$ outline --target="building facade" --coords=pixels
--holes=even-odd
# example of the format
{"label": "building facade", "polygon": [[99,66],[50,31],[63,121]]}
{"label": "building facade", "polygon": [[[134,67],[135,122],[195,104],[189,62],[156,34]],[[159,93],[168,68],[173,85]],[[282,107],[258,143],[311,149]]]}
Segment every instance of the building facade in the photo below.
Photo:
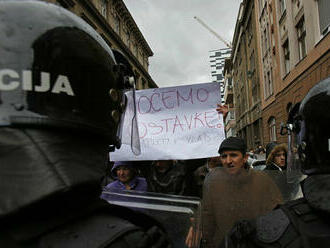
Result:
{"label": "building facade", "polygon": [[234,90],[234,100],[237,135],[246,139],[248,146],[252,148],[259,144],[264,145],[271,141],[287,142],[286,137],[280,135],[281,125],[287,122],[288,113],[294,104],[300,102],[307,93],[317,82],[330,76],[330,3],[326,0],[243,0],[241,4],[233,38],[233,50],[231,58],[232,73],[231,73]]}
{"label": "building facade", "polygon": [[330,76],[330,37],[329,32],[330,28],[330,6],[328,2],[324,0],[313,1],[307,0],[257,0],[256,5],[259,13],[258,24],[260,28],[259,42],[260,46],[261,54],[259,58],[260,72],[260,84],[261,90],[263,130],[265,144],[271,141],[286,142],[286,137],[280,135],[281,124],[287,121],[288,113],[293,105],[301,100],[314,85],[321,80]]}
{"label": "building facade", "polygon": [[212,82],[218,82],[220,85],[221,103],[224,104],[224,94],[225,88],[223,71],[225,63],[225,59],[230,57],[231,53],[231,49],[229,48],[225,48],[221,49],[213,50],[209,51],[209,53],[211,72]]}
{"label": "building facade", "polygon": [[151,77],[148,72],[149,62],[149,57],[154,55],[152,51],[139,29],[124,3],[122,0],[44,0],[61,6],[67,9],[83,19],[93,27],[98,32],[111,48],[120,51],[129,61],[133,68],[136,78],[136,83],[137,89],[152,88],[158,87]]}
{"label": "building facade", "polygon": [[229,112],[224,120],[225,129],[226,137],[235,136],[236,136],[236,130],[235,111],[233,90],[232,71],[232,65],[231,58],[227,58],[226,60],[225,58],[225,63],[223,71],[224,79],[224,102],[228,107]]}
{"label": "building facade", "polygon": [[244,0],[240,6],[233,39],[233,50],[231,58],[232,62],[232,78],[234,90],[234,99],[236,123],[236,129],[237,135],[245,139],[249,149],[254,148],[263,143],[261,109],[260,86],[258,59],[259,54],[257,34],[256,17],[256,9],[253,0]]}

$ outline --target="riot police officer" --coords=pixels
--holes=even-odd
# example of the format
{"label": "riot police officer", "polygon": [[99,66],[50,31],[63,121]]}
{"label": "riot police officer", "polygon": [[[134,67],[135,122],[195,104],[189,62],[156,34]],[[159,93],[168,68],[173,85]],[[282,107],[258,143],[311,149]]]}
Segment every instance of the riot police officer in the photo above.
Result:
{"label": "riot police officer", "polygon": [[26,1],[17,0],[7,1],[0,0],[0,193],[0,247],[167,247],[169,242],[161,227],[154,220],[125,208],[111,205],[99,198],[101,191],[100,180],[104,174],[109,145],[120,146],[120,118],[125,106],[124,90],[133,86],[128,79],[127,66],[118,64],[112,51],[95,31],[81,19],[70,12],[54,5],[32,0]]}
{"label": "riot police officer", "polygon": [[221,247],[288,247],[292,248],[299,247],[329,247],[330,241],[330,127],[330,112],[325,110],[330,104],[330,76],[313,87],[304,98],[300,104],[295,105],[290,112],[287,126],[288,132],[288,180],[291,181],[299,175],[299,171],[307,175],[306,179],[301,183],[303,194],[303,198],[287,202],[269,213],[252,221],[242,221],[238,222],[227,236],[227,238]]}

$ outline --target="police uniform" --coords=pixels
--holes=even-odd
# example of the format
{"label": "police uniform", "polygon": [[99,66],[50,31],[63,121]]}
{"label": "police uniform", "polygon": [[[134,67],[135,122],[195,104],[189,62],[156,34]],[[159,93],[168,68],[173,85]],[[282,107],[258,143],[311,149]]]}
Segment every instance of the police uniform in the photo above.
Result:
{"label": "police uniform", "polygon": [[120,146],[120,133],[116,131],[120,125],[120,118],[126,103],[124,90],[133,86],[127,78],[134,76],[127,61],[123,63],[123,57],[118,59],[102,38],[84,21],[67,10],[41,1],[1,0],[0,5],[0,147],[0,247],[149,247],[169,247],[170,243],[161,225],[151,218],[125,208],[111,205],[101,199],[101,179],[105,172],[109,145]]}

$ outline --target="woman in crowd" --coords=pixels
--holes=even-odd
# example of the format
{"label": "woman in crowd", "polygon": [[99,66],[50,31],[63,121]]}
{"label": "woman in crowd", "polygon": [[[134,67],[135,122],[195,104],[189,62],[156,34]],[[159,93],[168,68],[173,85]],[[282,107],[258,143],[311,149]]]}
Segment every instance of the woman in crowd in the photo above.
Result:
{"label": "woman in crowd", "polygon": [[[280,170],[278,171],[286,170],[286,166],[287,150],[288,152],[287,145],[285,144],[281,144],[271,143],[267,145],[267,149],[266,166],[265,170]],[[269,150],[270,148],[270,151],[267,150]]]}
{"label": "woman in crowd", "polygon": [[147,189],[147,183],[145,179],[146,178],[138,177],[137,172],[133,162],[129,161],[116,161],[111,171],[113,176],[116,180],[107,185],[104,189],[105,191],[114,189],[121,190],[129,190],[146,191]]}

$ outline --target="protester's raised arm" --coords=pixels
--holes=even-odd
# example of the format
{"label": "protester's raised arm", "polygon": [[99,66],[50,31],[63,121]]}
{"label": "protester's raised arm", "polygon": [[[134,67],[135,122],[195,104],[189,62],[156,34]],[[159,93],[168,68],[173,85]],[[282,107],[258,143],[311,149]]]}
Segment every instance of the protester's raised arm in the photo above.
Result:
{"label": "protester's raised arm", "polygon": [[218,104],[217,105],[216,111],[220,114],[223,114],[223,116],[225,119],[229,111],[228,105],[224,105]]}

